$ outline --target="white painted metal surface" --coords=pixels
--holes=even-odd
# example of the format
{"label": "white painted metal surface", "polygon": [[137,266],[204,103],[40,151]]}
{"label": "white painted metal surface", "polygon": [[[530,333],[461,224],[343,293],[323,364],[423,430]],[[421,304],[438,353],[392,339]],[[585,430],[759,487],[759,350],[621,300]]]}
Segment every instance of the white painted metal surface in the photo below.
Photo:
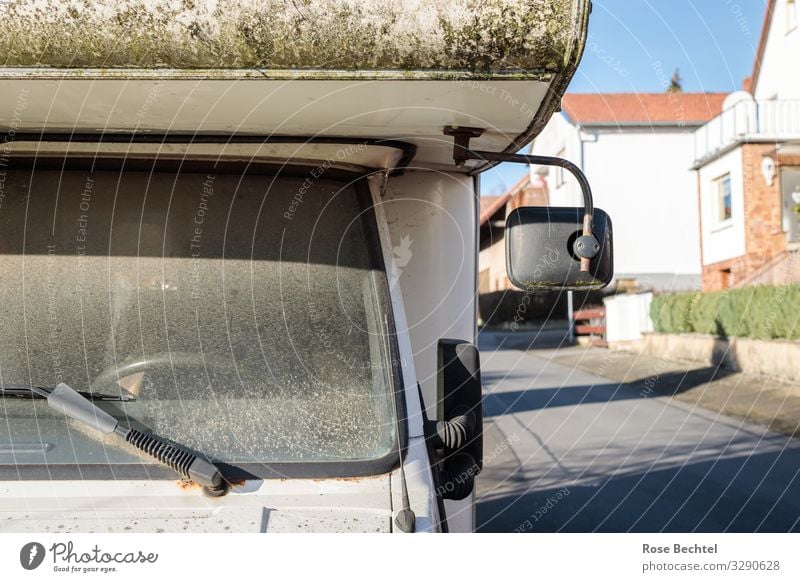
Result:
{"label": "white painted metal surface", "polygon": [[391,532],[390,476],[385,475],[360,479],[306,480],[302,479],[250,481],[233,489],[227,496],[216,498],[205,497],[197,487],[187,488],[175,481],[24,481],[0,483],[0,532],[38,532],[59,533],[82,532],[220,532],[346,531],[359,532]]}
{"label": "white painted metal surface", "polygon": [[[385,198],[387,181],[384,174],[375,174],[370,177],[370,185],[386,269],[389,274],[390,294],[400,360],[397,364],[401,369],[405,391],[406,413],[409,440],[406,459],[402,462],[412,510],[416,513],[418,531],[435,531],[441,518],[434,492],[431,464],[425,443],[424,422],[418,388],[417,360],[412,346],[406,311],[404,295],[399,285],[399,277],[410,262],[411,245],[401,241],[398,247],[394,245],[386,217],[387,204]],[[402,507],[402,476],[399,470],[392,473],[392,504],[395,512]]]}
{"label": "white painted metal surface", "polygon": [[[407,329],[401,329],[398,321],[398,333],[408,333],[418,382],[423,390],[428,416],[436,419],[437,383],[437,341],[443,338],[459,339],[474,342],[475,324],[477,233],[476,196],[471,178],[452,173],[414,171],[393,179],[388,183],[383,203],[397,269],[396,274],[405,307]],[[446,502],[446,510],[450,531],[471,531],[474,527],[472,499],[459,502]]]}
{"label": "white painted metal surface", "polygon": [[486,133],[472,144],[476,149],[503,150],[529,127],[550,87],[547,81],[481,81],[459,80],[422,81],[375,80],[355,81],[271,80],[247,76],[216,79],[186,79],[169,75],[120,78],[118,72],[112,79],[97,75],[46,77],[26,76],[5,68],[0,76],[0,94],[7,96],[0,103],[0,129],[22,132],[119,132],[205,134],[246,134],[263,136],[338,137],[396,139],[418,146],[414,165],[452,169],[452,140],[443,136],[442,129],[447,125],[485,127]]}

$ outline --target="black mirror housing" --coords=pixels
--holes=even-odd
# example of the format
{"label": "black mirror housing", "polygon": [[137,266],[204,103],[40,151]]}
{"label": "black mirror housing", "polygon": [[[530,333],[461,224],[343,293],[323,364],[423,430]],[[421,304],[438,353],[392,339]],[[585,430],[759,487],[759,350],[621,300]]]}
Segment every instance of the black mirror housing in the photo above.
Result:
{"label": "black mirror housing", "polygon": [[583,244],[578,239],[583,233],[584,208],[527,206],[515,208],[507,218],[505,231],[506,247],[506,265],[509,278],[514,285],[524,290],[588,290],[604,288],[613,278],[613,241],[611,220],[603,210],[595,208],[593,214],[592,232],[598,244],[595,256],[590,260],[588,273],[580,270],[580,257],[576,255],[575,244]]}
{"label": "black mirror housing", "polygon": [[462,500],[473,492],[475,478],[482,468],[483,454],[483,436],[482,431],[483,417],[479,351],[473,344],[462,340],[440,339],[438,345],[438,392],[437,421],[429,421],[426,432],[435,449],[440,450],[439,477],[441,484],[439,493],[443,499]]}

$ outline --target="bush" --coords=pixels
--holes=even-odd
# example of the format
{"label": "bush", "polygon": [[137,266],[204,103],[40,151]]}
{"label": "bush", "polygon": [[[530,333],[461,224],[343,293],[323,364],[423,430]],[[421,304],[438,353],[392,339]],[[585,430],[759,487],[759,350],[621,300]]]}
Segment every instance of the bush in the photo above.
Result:
{"label": "bush", "polygon": [[749,337],[757,339],[800,339],[800,285],[762,286],[728,290],[711,293],[683,293],[655,296],[651,306],[651,317],[656,331],[666,333],[695,333],[715,335],[722,337]]}
{"label": "bush", "polygon": [[697,333],[712,335],[720,335],[724,332],[720,328],[718,316],[720,305],[720,294],[715,293],[709,294],[704,294],[698,293],[693,295],[694,301],[691,316],[692,328]]}

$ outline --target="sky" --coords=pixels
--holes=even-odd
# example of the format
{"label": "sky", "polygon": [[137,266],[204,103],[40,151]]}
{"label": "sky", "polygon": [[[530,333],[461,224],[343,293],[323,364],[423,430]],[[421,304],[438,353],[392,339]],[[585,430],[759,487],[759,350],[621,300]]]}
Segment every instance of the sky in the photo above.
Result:
{"label": "sky", "polygon": [[[743,79],[750,76],[766,7],[766,0],[593,0],[593,11],[590,17],[588,42],[581,62],[567,92],[584,93],[609,92],[662,92],[675,70],[679,69],[684,92],[730,92],[741,88]],[[526,173],[526,167],[504,164],[482,175],[482,190],[485,195],[502,194]]]}

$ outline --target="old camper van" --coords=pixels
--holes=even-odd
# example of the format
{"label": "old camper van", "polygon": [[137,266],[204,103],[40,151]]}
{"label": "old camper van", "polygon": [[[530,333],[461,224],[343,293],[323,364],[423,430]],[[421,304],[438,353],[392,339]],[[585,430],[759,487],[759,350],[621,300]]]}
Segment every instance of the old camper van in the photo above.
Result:
{"label": "old camper van", "polygon": [[[482,466],[480,365],[476,345],[477,216],[481,173],[529,144],[556,110],[581,57],[590,10],[589,0],[60,1],[10,0],[0,6],[0,531],[468,531],[474,527],[474,481]],[[515,282],[529,288],[601,285],[607,271],[610,228],[589,205],[566,213],[566,229],[550,229],[542,239],[541,217],[517,215],[508,262]],[[578,236],[557,264],[537,264],[537,245],[554,232]]]}

